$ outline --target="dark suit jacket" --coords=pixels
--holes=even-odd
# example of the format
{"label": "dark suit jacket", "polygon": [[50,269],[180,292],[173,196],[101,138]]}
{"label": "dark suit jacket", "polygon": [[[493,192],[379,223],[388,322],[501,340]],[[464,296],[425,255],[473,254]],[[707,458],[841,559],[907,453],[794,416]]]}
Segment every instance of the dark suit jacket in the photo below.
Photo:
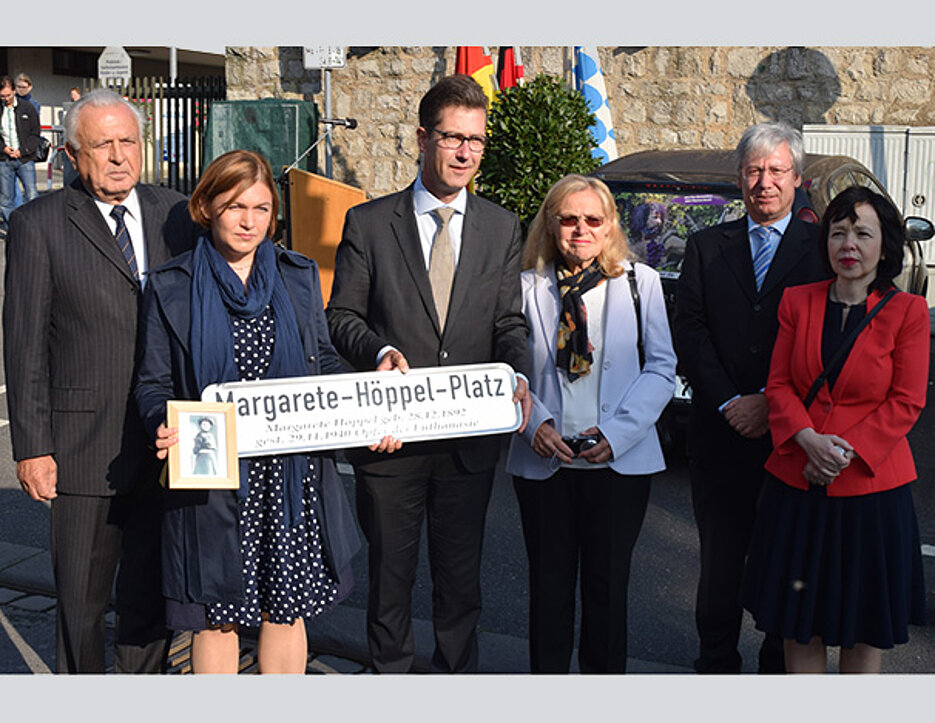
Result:
{"label": "dark suit jacket", "polygon": [[[805,452],[794,440],[795,433],[808,426],[820,433],[840,435],[853,446],[858,455],[826,489],[827,496],[847,496],[884,491],[915,480],[917,476],[907,436],[926,403],[930,349],[929,311],[924,297],[898,292],[861,332],[845,360],[831,392],[824,383],[807,411],[802,402],[813,382],[823,370],[821,349],[829,281],[788,290],[779,308],[780,328],[771,365],[766,395],[769,401],[771,434],[776,447],[766,463],[767,470],[788,484],[805,490],[809,487],[801,472],[808,461]],[[872,291],[867,300],[867,312],[883,297],[880,291]]]}
{"label": "dark suit jacket", "polygon": [[[188,603],[232,602],[243,599],[242,566],[237,495],[229,490],[198,491],[172,491],[166,495],[163,528],[163,592],[168,598]],[[139,348],[140,359],[134,393],[149,439],[154,439],[157,428],[166,418],[166,402],[170,399],[201,399],[201,391],[195,382],[190,349],[192,254],[183,254],[153,272],[144,295]],[[317,265],[303,255],[276,248],[279,269],[293,303],[310,375],[347,372],[330,342],[323,312]],[[316,467],[320,475],[316,485],[321,497],[324,550],[339,580],[339,601],[352,587],[351,559],[361,545],[354,520],[332,459],[319,456]]]}
{"label": "dark suit jacket", "polygon": [[689,237],[677,289],[675,340],[681,370],[689,379],[693,394],[689,422],[688,452],[693,459],[727,464],[733,459],[762,464],[770,449],[769,434],[757,440],[747,440],[733,430],[716,408],[733,396],[760,392],[766,385],[771,354],[778,330],[777,311],[784,288],[827,278],[830,274],[822,262],[818,242],[818,227],[793,217],[775,254],[761,289],[756,291],[746,217],[698,232]]}
{"label": "dark suit jacket", "polygon": [[[16,106],[13,110],[16,115],[16,126],[21,154],[20,160],[24,162],[33,161],[35,152],[39,143],[41,128],[36,108],[29,102],[18,97]],[[10,144],[9,139],[3,137],[2,129],[0,132],[0,157],[7,158],[2,152],[2,147]],[[0,103],[0,120],[4,115],[12,110]]]}
{"label": "dark suit jacket", "polygon": [[[58,465],[58,491],[71,494],[106,495],[129,490],[152,459],[130,393],[134,362],[140,289],[93,199],[78,179],[73,185],[34,200],[12,213],[6,249],[5,293],[3,314],[4,350],[13,455],[16,460],[52,454]],[[185,209],[185,198],[174,190],[138,184],[149,268],[154,268],[193,243],[195,229]]]}
{"label": "dark suit jacket", "polygon": [[[441,334],[413,209],[413,187],[348,210],[336,257],[335,274],[327,314],[332,341],[340,354],[358,371],[375,369],[377,351],[389,344],[400,350],[413,368],[499,361],[528,376],[527,326],[522,311],[519,262],[521,249],[521,231],[517,216],[474,194],[468,194],[459,261],[454,279],[445,331]],[[492,468],[497,460],[498,437],[407,444],[391,458],[355,449],[348,455],[353,463],[400,469],[406,457],[436,450],[456,452],[471,472]]]}

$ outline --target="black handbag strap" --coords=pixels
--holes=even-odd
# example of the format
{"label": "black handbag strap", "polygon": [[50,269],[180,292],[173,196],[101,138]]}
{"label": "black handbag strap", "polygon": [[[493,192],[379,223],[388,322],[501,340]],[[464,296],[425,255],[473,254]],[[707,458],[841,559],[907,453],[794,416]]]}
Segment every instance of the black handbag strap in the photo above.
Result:
{"label": "black handbag strap", "polygon": [[636,317],[637,329],[637,344],[639,359],[639,367],[641,371],[644,366],[645,362],[645,352],[643,338],[641,314],[641,303],[637,285],[634,265],[632,263],[627,271],[627,276]]}
{"label": "black handbag strap", "polygon": [[884,296],[864,317],[861,321],[847,336],[842,342],[832,358],[819,376],[815,379],[804,400],[804,405],[807,410],[821,387],[825,382],[828,376],[849,349],[858,335],[869,323],[872,319],[899,290],[893,287]]}

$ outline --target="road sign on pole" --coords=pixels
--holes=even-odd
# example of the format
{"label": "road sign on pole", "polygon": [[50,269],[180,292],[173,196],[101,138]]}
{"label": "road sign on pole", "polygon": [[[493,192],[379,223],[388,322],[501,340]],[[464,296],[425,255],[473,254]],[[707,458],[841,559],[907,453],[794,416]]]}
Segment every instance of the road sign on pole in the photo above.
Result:
{"label": "road sign on pole", "polygon": [[130,56],[122,47],[116,46],[110,46],[105,48],[98,59],[98,77],[101,81],[116,80],[121,80],[125,82],[129,82],[131,75],[132,62]]}
{"label": "road sign on pole", "polygon": [[316,46],[312,47],[304,47],[303,51],[304,69],[323,69],[344,68],[346,65],[346,50],[344,46]]}

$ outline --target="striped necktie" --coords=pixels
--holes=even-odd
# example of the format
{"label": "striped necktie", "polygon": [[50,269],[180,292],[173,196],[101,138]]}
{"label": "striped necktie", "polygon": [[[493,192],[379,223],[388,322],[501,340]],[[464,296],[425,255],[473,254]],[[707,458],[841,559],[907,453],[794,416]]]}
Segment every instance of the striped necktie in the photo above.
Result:
{"label": "striped necktie", "polygon": [[770,265],[774,252],[773,235],[773,231],[772,227],[758,226],[752,230],[752,234],[757,241],[757,247],[753,259],[753,264],[756,286],[757,290],[760,290]]}
{"label": "striped necktie", "polygon": [[114,237],[117,244],[126,260],[133,278],[139,283],[140,280],[137,261],[135,257],[135,251],[127,228],[124,219],[124,215],[128,210],[124,205],[117,205],[112,210],[110,215],[116,222],[116,228],[114,233]]}

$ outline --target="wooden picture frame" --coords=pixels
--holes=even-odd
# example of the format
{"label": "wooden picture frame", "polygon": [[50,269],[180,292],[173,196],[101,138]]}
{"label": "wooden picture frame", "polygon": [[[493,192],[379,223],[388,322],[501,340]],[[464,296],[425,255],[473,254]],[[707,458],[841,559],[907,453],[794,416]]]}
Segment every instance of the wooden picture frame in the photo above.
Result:
{"label": "wooden picture frame", "polygon": [[169,448],[168,461],[168,489],[236,489],[240,486],[235,424],[235,404],[229,403],[169,400],[167,404],[167,427],[178,429],[178,443]]}

